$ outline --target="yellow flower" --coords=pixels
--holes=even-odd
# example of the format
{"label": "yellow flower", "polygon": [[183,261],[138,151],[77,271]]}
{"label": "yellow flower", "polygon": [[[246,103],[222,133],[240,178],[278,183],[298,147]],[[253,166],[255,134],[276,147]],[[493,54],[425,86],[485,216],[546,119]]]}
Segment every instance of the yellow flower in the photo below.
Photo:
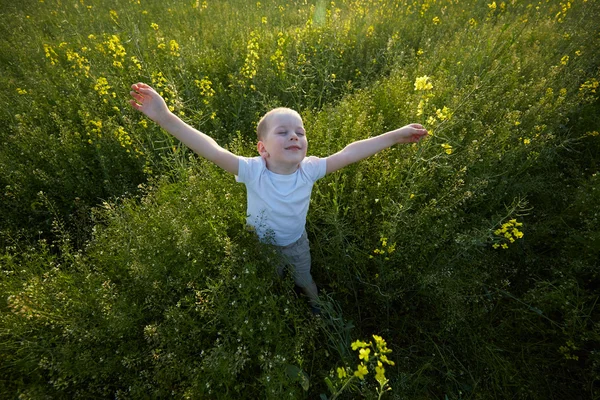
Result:
{"label": "yellow flower", "polygon": [[570,56],[566,55],[561,58],[561,64],[563,65],[567,65],[567,64],[569,60],[569,57]]}
{"label": "yellow flower", "polygon": [[[386,355],[382,355],[379,357],[381,361],[390,365],[394,366],[395,364],[394,362],[388,359]],[[391,350],[388,350],[388,352],[391,352]]]}
{"label": "yellow flower", "polygon": [[436,112],[436,116],[442,121],[450,119],[451,115],[450,109],[447,107],[445,106],[441,109],[437,109]]}
{"label": "yellow flower", "polygon": [[338,377],[339,379],[343,379],[343,378],[347,377],[347,373],[345,369],[340,367],[338,367],[337,370]]}
{"label": "yellow flower", "polygon": [[155,30],[158,30],[159,28],[158,24],[154,23],[151,23],[151,28]]}
{"label": "yellow flower", "polygon": [[357,368],[357,369],[354,373],[354,375],[362,380],[367,373],[368,375],[368,371],[367,366],[365,366],[362,362]]}
{"label": "yellow flower", "polygon": [[444,144],[442,144],[441,147],[443,147],[445,149],[445,153],[450,155],[451,153],[452,155],[453,150],[452,146],[446,143]]}
{"label": "yellow flower", "polygon": [[383,385],[387,380],[385,376],[385,369],[380,361],[379,363],[378,361],[378,365],[375,369],[376,373],[376,376],[375,377],[378,382]]}
{"label": "yellow flower", "polygon": [[18,94],[22,95],[27,94],[27,91],[25,89],[17,88],[17,90]]}
{"label": "yellow flower", "polygon": [[364,359],[365,362],[368,362],[369,358],[369,355],[371,350],[367,348],[361,348],[359,352],[359,359]]}
{"label": "yellow flower", "polygon": [[414,84],[415,90],[431,90],[433,87],[431,82],[429,82],[430,77],[426,75],[421,77],[417,77]]}
{"label": "yellow flower", "polygon": [[500,246],[504,249],[508,249],[508,245],[505,243],[504,243]]}
{"label": "yellow flower", "polygon": [[373,335],[373,337],[377,345],[378,346],[382,348],[386,348],[387,344],[385,340],[380,336],[376,335]]}
{"label": "yellow flower", "polygon": [[434,25],[438,25],[441,21],[439,17],[435,16],[437,17],[434,17],[432,21]]}
{"label": "yellow flower", "polygon": [[358,340],[356,340],[356,341],[352,343],[351,348],[352,346],[352,350],[356,350],[359,348],[363,348],[368,346],[369,345],[365,342]]}
{"label": "yellow flower", "polygon": [[169,43],[170,51],[171,55],[175,56],[179,56],[179,47],[178,43],[174,40],[171,40]]}
{"label": "yellow flower", "polygon": [[108,94],[108,89],[110,89],[111,88],[108,83],[107,79],[103,77],[99,77],[96,82],[94,86],[94,90],[96,90],[100,96],[102,96]]}
{"label": "yellow flower", "polygon": [[497,6],[495,1],[489,4],[488,3],[488,7],[490,8],[490,10],[494,11],[492,10],[496,10]]}

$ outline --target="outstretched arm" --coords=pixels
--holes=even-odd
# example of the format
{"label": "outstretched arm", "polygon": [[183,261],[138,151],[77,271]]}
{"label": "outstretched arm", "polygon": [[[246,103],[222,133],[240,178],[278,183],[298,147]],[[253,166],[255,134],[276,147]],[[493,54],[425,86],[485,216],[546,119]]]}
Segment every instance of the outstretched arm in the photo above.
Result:
{"label": "outstretched arm", "polygon": [[237,175],[238,171],[239,160],[237,156],[218,145],[216,141],[207,135],[195,129],[184,122],[174,114],[170,112],[164,100],[153,88],[146,84],[142,83],[137,83],[132,86],[132,90],[130,93],[133,98],[130,102],[133,108],[143,113],[199,155],[213,162],[220,167],[229,172]]}
{"label": "outstretched arm", "polygon": [[415,143],[419,141],[428,134],[421,124],[411,124],[395,130],[388,132],[378,136],[354,142],[345,147],[343,150],[326,158],[326,174],[331,173],[351,164],[375,154],[387,148],[399,143]]}

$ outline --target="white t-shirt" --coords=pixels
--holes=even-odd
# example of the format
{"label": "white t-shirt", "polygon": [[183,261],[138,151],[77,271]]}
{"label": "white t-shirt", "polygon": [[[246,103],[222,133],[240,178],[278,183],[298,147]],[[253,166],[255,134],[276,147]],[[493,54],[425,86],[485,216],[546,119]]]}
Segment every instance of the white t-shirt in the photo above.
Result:
{"label": "white t-shirt", "polygon": [[251,158],[239,157],[239,169],[236,181],[246,184],[247,192],[247,224],[254,227],[261,241],[269,241],[280,246],[288,245],[298,240],[304,232],[312,188],[315,182],[326,174],[326,159],[312,156],[304,158],[297,171],[292,174],[284,175],[273,173],[266,168],[266,163],[260,156]]}

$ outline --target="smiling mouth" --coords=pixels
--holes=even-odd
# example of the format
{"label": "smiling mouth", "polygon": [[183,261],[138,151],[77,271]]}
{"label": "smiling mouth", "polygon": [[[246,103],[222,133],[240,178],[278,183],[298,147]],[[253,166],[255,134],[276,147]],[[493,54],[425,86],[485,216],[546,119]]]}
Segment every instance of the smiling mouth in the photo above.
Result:
{"label": "smiling mouth", "polygon": [[297,146],[291,146],[285,149],[289,150],[301,150],[301,148]]}

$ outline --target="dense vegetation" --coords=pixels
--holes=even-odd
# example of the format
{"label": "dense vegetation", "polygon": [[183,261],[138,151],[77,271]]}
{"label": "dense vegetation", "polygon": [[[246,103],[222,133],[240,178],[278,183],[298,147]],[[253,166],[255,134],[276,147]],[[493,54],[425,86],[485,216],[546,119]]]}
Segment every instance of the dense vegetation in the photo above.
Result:
{"label": "dense vegetation", "polygon": [[[382,0],[306,1],[88,1],[34,0],[2,4],[0,28],[0,272],[0,396],[8,398],[395,398],[484,399],[507,398],[600,398],[600,313],[599,309],[600,207],[600,29],[600,5],[596,0],[548,1]],[[255,156],[255,126],[262,113],[279,104],[298,109],[304,120],[312,155],[327,156],[349,143],[413,122],[424,123],[432,135],[423,143],[395,147],[320,180],[314,187],[307,227],[312,248],[313,274],[323,294],[323,316],[314,318],[289,281],[273,280],[274,255],[245,230],[245,192],[232,176],[196,156],[128,105],[129,85],[142,80],[160,90],[174,112],[239,155]]]}

